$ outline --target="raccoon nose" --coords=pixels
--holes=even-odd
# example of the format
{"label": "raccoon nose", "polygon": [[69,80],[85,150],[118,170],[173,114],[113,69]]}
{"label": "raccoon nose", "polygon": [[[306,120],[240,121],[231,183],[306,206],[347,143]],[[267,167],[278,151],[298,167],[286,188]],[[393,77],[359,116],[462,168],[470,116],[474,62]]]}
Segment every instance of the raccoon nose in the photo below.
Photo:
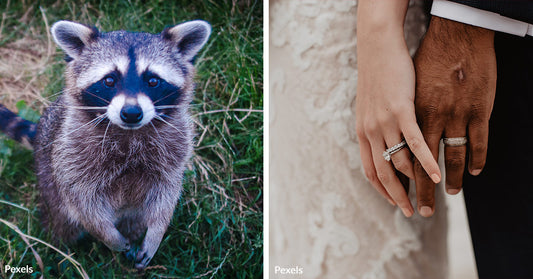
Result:
{"label": "raccoon nose", "polygon": [[123,122],[130,124],[134,124],[139,122],[142,120],[143,116],[142,110],[140,106],[136,105],[125,105],[122,109],[120,113],[120,117]]}

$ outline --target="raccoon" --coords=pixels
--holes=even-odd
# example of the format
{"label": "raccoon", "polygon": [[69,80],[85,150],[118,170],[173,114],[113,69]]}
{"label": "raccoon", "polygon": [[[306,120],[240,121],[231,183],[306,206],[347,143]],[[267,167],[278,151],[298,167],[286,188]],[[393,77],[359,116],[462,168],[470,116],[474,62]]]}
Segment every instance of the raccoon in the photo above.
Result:
{"label": "raccoon", "polygon": [[[2,106],[0,110],[0,129],[15,139],[33,145],[43,223],[58,239],[67,244],[75,242],[86,232],[113,250],[126,252],[133,256],[136,268],[144,269],[156,252],[168,226],[181,193],[183,172],[192,150],[193,128],[188,109],[193,96],[194,58],[207,41],[211,31],[210,24],[197,19],[164,29],[160,34],[138,33],[124,31],[100,32],[96,28],[69,21],[59,21],[52,26],[51,32],[55,41],[66,54],[65,87],[62,94],[45,111],[37,124],[23,120]],[[137,251],[131,244],[137,241],[142,243]]]}

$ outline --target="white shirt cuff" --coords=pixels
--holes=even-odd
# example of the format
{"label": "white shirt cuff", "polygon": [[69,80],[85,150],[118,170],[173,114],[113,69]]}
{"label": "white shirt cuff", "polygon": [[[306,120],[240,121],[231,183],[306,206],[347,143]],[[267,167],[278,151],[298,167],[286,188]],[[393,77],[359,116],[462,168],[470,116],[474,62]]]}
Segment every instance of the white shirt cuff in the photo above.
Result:
{"label": "white shirt cuff", "polygon": [[502,16],[496,13],[483,10],[457,3],[444,0],[434,0],[432,5],[431,12],[432,15],[471,25],[480,27],[496,31],[507,33],[524,37],[526,35],[533,36],[533,25],[526,22],[521,21]]}

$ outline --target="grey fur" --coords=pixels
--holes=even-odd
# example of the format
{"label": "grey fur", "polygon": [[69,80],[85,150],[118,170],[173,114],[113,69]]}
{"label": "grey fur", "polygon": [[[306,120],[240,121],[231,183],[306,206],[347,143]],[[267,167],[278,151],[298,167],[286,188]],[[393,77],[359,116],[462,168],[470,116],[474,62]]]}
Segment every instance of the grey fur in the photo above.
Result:
{"label": "grey fur", "polygon": [[[34,147],[37,173],[42,200],[41,208],[43,212],[44,223],[62,242],[71,243],[77,240],[84,232],[88,232],[114,250],[127,251],[131,249],[131,243],[144,235],[143,241],[135,260],[137,268],[145,268],[154,255],[167,228],[181,192],[183,172],[192,150],[193,127],[188,110],[193,93],[193,83],[194,69],[190,59],[204,45],[210,32],[209,25],[202,21],[191,22],[180,31],[178,26],[169,29],[161,34],[133,33],[122,31],[98,34],[96,30],[71,22],[61,21],[52,26],[52,33],[56,41],[72,59],[67,65],[65,76],[66,84],[65,92],[44,113],[38,126]],[[117,57],[126,56],[131,49],[137,58],[156,62],[181,73],[181,95],[177,101],[178,105],[168,113],[167,123],[156,119],[136,130],[123,129],[112,123],[105,125],[97,121],[87,125],[94,117],[82,110],[75,108],[83,105],[80,100],[82,88],[76,87],[81,74]],[[176,38],[183,39],[184,31],[204,32],[196,37],[205,39],[194,44],[194,48],[180,49],[180,43]],[[71,44],[77,35],[82,45]]]}

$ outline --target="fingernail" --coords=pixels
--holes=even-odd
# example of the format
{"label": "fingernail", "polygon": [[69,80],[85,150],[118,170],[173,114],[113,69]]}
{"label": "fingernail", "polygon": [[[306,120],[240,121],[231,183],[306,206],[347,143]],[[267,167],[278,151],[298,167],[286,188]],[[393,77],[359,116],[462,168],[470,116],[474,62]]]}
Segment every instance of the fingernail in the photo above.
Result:
{"label": "fingernail", "polygon": [[440,176],[437,174],[433,174],[432,173],[431,178],[434,183],[439,183],[440,181]]}
{"label": "fingernail", "polygon": [[406,208],[401,208],[402,211],[405,216],[408,217],[412,216],[413,212],[410,210]]}
{"label": "fingernail", "polygon": [[447,193],[451,195],[455,195],[459,193],[461,189],[451,188],[449,189],[447,189]]}
{"label": "fingernail", "polygon": [[396,204],[393,200],[389,199],[386,200],[393,206],[396,206]]}
{"label": "fingernail", "polygon": [[472,170],[471,173],[472,175],[476,176],[480,174],[482,170],[480,169],[474,169],[476,170]]}
{"label": "fingernail", "polygon": [[423,217],[428,217],[432,215],[433,211],[431,208],[432,207],[426,206],[422,206],[419,211],[420,215],[425,216]]}

